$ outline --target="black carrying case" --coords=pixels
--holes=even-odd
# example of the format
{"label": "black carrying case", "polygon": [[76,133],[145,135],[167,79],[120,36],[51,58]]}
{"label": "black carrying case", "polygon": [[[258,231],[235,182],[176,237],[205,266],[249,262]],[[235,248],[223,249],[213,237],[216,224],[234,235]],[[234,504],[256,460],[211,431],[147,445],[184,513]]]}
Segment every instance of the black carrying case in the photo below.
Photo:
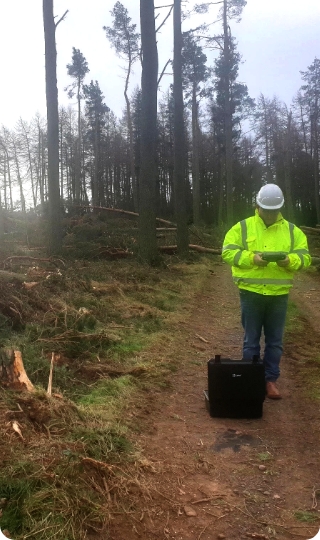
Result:
{"label": "black carrying case", "polygon": [[263,363],[257,356],[250,360],[234,360],[216,355],[215,358],[208,360],[208,392],[205,392],[206,402],[207,409],[212,417],[239,418],[260,418],[263,413],[263,404],[265,397],[265,375]]}

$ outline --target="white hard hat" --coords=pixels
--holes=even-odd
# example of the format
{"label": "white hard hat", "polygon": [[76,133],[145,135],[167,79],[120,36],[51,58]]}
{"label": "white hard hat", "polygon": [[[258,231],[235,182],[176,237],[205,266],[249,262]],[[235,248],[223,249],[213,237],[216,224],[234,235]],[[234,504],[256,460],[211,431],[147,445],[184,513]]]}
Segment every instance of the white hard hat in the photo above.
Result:
{"label": "white hard hat", "polygon": [[261,188],[257,196],[256,201],[259,206],[264,209],[271,210],[275,210],[279,209],[283,206],[284,202],[284,198],[282,190],[275,184],[269,183],[271,184],[267,184]]}

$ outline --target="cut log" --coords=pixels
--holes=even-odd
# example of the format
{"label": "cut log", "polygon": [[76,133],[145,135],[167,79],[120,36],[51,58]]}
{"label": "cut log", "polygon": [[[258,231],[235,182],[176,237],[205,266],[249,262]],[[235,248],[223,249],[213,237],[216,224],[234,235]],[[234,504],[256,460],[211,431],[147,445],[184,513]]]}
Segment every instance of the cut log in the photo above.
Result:
{"label": "cut log", "polygon": [[34,391],[34,387],[28,377],[23,364],[22,355],[20,351],[11,349],[2,349],[0,352],[0,383],[3,387],[14,390],[21,391],[26,391],[30,392]]}
{"label": "cut log", "polygon": [[303,232],[313,234],[320,234],[320,228],[316,228],[304,226],[300,226],[300,228]]}
{"label": "cut log", "polygon": [[[189,249],[191,250],[200,252],[205,253],[209,253],[217,255],[221,255],[222,252],[221,249],[209,248],[197,245],[189,244]],[[177,251],[177,245],[173,245],[171,246],[160,246],[159,249],[161,251],[169,254]]]}
{"label": "cut log", "polygon": [[23,274],[16,273],[3,270],[0,270],[0,282],[9,282],[7,283],[17,282],[24,283],[26,278],[27,277]]}
{"label": "cut log", "polygon": [[[118,213],[127,215],[135,217],[139,217],[139,214],[135,212],[122,210],[122,209],[111,208],[107,207],[93,206],[85,206],[81,205],[80,208],[84,208],[96,210],[106,211]],[[165,220],[161,218],[156,218],[156,220],[160,223],[174,227],[176,227],[176,224],[170,221]]]}
{"label": "cut log", "polygon": [[38,263],[36,264],[43,263],[48,263],[52,264],[56,267],[62,266],[65,267],[66,265],[64,261],[60,259],[56,259],[51,257],[49,258],[39,258],[28,256],[11,256],[6,258],[3,262],[3,268],[11,267],[12,263],[17,263],[21,265],[25,265],[25,262],[28,266],[30,262],[32,264]]}
{"label": "cut log", "polygon": [[209,253],[220,255],[221,255],[222,251],[221,249],[212,248],[208,248],[201,246],[197,245],[189,244],[189,249],[200,252]]}

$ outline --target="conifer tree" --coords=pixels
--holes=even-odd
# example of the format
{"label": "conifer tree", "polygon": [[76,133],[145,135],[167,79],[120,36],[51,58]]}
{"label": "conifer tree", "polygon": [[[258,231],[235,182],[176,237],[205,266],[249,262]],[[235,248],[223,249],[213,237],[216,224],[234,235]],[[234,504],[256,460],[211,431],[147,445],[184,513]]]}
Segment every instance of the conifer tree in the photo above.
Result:
{"label": "conifer tree", "polygon": [[183,78],[184,88],[187,99],[191,102],[192,114],[192,178],[193,220],[194,224],[199,224],[201,219],[200,176],[199,163],[200,141],[199,110],[199,97],[205,95],[204,91],[201,87],[201,83],[203,83],[209,78],[210,72],[206,66],[207,58],[203,51],[202,47],[198,44],[192,33],[188,32],[183,35],[183,48],[182,52],[183,70]]}
{"label": "conifer tree", "polygon": [[127,120],[130,160],[130,172],[134,201],[135,210],[138,211],[139,189],[136,181],[135,172],[133,133],[131,105],[128,93],[131,74],[133,66],[139,56],[139,43],[140,37],[136,30],[136,25],[132,23],[127,9],[118,0],[111,12],[113,19],[113,23],[111,27],[103,27],[110,42],[119,56],[125,59],[127,64],[126,69],[126,74],[124,94],[126,104]]}
{"label": "conifer tree", "polygon": [[74,196],[75,202],[79,204],[81,196],[81,150],[82,146],[81,125],[81,101],[83,97],[82,89],[83,87],[83,82],[87,73],[90,71],[86,60],[80,50],[73,47],[72,58],[72,63],[67,64],[67,71],[69,76],[74,79],[74,82],[66,88],[69,97],[73,98],[76,93],[78,114],[77,116],[78,124],[78,138],[76,144],[75,169],[75,191]]}
{"label": "conifer tree", "polygon": [[93,206],[105,206],[105,186],[103,180],[102,146],[104,138],[104,128],[106,121],[106,115],[110,110],[104,102],[104,97],[98,82],[91,81],[89,85],[84,85],[83,89],[86,105],[86,109],[85,113],[88,123],[87,137],[90,141],[93,149],[93,171],[91,184],[92,194],[92,200]]}
{"label": "conifer tree", "polygon": [[301,88],[302,96],[302,101],[306,107],[308,112],[310,126],[311,150],[311,154],[313,159],[314,171],[314,194],[317,219],[317,223],[320,223],[320,206],[319,183],[319,154],[320,132],[320,59],[315,58],[312,64],[309,66],[307,71],[301,72],[302,78],[305,83]]}

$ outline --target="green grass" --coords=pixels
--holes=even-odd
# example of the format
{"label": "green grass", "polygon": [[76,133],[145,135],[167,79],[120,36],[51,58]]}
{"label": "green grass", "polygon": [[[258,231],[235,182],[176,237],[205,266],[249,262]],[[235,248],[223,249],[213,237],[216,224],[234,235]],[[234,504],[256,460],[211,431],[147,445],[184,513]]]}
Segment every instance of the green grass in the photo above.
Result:
{"label": "green grass", "polygon": [[298,521],[306,523],[312,523],[318,520],[318,515],[309,511],[304,511],[301,510],[294,512],[294,516]]}
{"label": "green grass", "polygon": [[271,460],[272,458],[271,454],[269,452],[265,452],[263,453],[259,453],[258,456],[259,460],[263,462],[265,462]]}
{"label": "green grass", "polygon": [[[7,327],[0,344],[21,350],[25,368],[38,393],[27,397],[25,403],[6,393],[6,406],[11,410],[18,410],[18,402],[25,412],[22,432],[37,442],[26,449],[17,438],[13,440],[9,464],[3,464],[0,480],[0,498],[6,499],[0,524],[1,529],[7,528],[15,540],[60,538],[64,540],[84,540],[91,529],[103,530],[112,512],[106,505],[106,494],[103,477],[116,493],[126,501],[128,474],[115,468],[120,464],[125,469],[127,463],[137,459],[138,452],[132,443],[133,433],[141,428],[141,422],[128,414],[140,401],[144,403],[146,391],[169,387],[174,372],[180,364],[175,356],[170,354],[170,345],[178,322],[189,316],[186,307],[195,293],[200,290],[213,263],[211,258],[201,258],[197,256],[184,263],[168,257],[168,267],[150,268],[133,261],[73,261],[61,279],[50,279],[23,297],[23,304],[28,315],[24,330],[15,333]],[[54,398],[50,399],[46,396],[52,352],[61,353],[61,363],[54,366],[53,377],[53,390],[72,400]],[[84,459],[91,459],[107,467],[99,470],[85,468]],[[140,375],[121,374],[141,369]],[[110,378],[107,373],[109,367],[117,373]],[[93,373],[81,368],[93,364]],[[35,420],[29,411],[38,415]]]}
{"label": "green grass", "polygon": [[289,300],[288,307],[286,322],[286,333],[288,334],[299,333],[303,331],[305,327],[305,322],[301,315],[298,307],[293,301]]}
{"label": "green grass", "polygon": [[82,451],[84,455],[94,459],[107,462],[118,461],[123,457],[128,458],[129,454],[133,453],[133,448],[132,444],[125,435],[125,430],[123,427],[117,426],[112,428],[98,428],[94,430],[84,427],[72,431],[71,434],[72,439],[81,442],[83,446]]}
{"label": "green grass", "polygon": [[319,353],[320,341],[318,337],[314,333],[312,341],[308,338],[310,335],[310,326],[308,321],[295,303],[289,302],[287,318],[287,322],[285,336],[285,347],[288,351],[289,357],[291,349],[299,358],[295,365],[295,373],[299,375],[300,379],[304,381],[303,391],[307,397],[318,401],[320,398],[320,382],[319,369],[320,357]]}
{"label": "green grass", "polygon": [[108,357],[110,357],[115,361],[124,359],[125,358],[136,355],[139,352],[145,347],[146,343],[140,342],[138,341],[139,337],[133,336],[132,340],[113,345],[113,346],[108,349]]}
{"label": "green grass", "polygon": [[94,407],[103,406],[107,408],[109,404],[116,399],[122,400],[128,397],[135,387],[134,379],[130,376],[123,376],[115,379],[102,379],[95,385],[91,391],[78,400],[78,405],[91,408]]}
{"label": "green grass", "polygon": [[25,500],[34,489],[34,483],[30,482],[27,478],[11,478],[0,476],[0,499],[4,499],[2,507],[2,514],[0,518],[0,525],[2,529],[6,529],[10,531],[11,535],[19,534],[22,529],[24,519],[23,512],[23,505]]}

